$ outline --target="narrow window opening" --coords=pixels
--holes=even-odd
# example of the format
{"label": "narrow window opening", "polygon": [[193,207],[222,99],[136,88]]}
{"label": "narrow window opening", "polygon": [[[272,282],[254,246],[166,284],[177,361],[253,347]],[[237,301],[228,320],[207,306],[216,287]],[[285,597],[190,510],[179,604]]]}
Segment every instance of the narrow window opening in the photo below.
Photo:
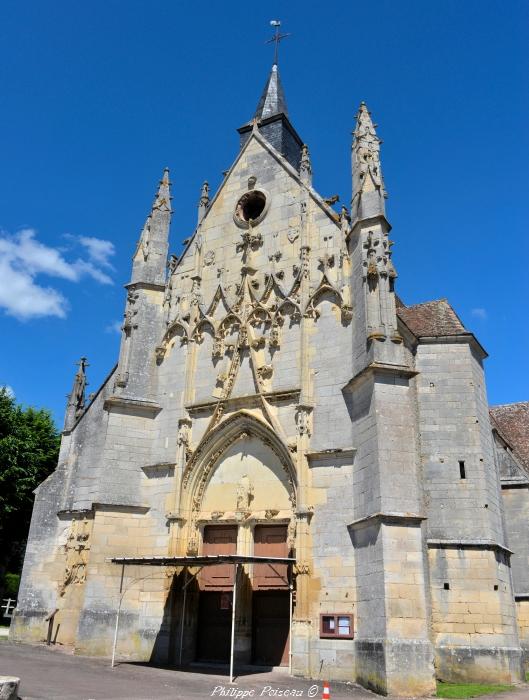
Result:
{"label": "narrow window opening", "polygon": [[495,584],[494,587],[494,591],[498,591],[499,588],[497,584]]}
{"label": "narrow window opening", "polygon": [[466,477],[465,462],[461,460],[459,462],[460,479],[466,479]]}
{"label": "narrow window opening", "polygon": [[450,586],[448,582],[445,582],[444,585],[444,590],[449,590],[450,588]]}

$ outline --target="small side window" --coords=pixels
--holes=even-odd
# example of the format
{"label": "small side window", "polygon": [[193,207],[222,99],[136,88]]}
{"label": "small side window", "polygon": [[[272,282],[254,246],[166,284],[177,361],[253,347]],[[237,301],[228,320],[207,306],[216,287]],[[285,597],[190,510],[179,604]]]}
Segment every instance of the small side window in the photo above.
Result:
{"label": "small side window", "polygon": [[354,638],[353,615],[349,614],[320,614],[320,638]]}

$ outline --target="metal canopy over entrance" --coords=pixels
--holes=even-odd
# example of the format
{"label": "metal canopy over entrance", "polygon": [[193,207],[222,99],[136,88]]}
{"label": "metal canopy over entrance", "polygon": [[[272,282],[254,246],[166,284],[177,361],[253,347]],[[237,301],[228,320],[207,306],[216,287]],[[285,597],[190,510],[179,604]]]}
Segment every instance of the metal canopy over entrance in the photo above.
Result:
{"label": "metal canopy over entrance", "polygon": [[[171,557],[160,556],[146,557],[114,557],[109,561],[122,566],[120,582],[120,595],[117,613],[112,658],[112,667],[114,667],[118,634],[120,610],[124,594],[123,587],[124,571],[125,565],[136,566],[157,566],[180,567],[186,568],[186,578],[183,588],[183,597],[180,642],[180,664],[182,660],[182,656],[184,625],[186,606],[187,588],[203,567],[222,564],[233,564],[234,568],[231,629],[230,652],[230,684],[234,679],[234,650],[236,611],[237,585],[239,564],[292,564],[296,562],[295,558],[228,554],[220,554],[218,555],[206,555]],[[292,585],[290,585],[290,629],[292,624]],[[189,578],[189,568],[195,568],[200,569]]]}

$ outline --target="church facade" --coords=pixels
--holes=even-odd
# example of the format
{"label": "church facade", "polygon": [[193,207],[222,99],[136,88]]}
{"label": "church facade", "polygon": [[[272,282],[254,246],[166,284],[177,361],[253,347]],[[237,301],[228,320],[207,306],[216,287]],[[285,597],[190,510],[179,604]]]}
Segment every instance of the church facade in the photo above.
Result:
{"label": "church facade", "polygon": [[[380,141],[365,103],[359,108],[352,141],[352,207],[338,212],[313,189],[309,151],[290,122],[278,71],[274,65],[253,119],[239,129],[240,151],[213,198],[205,182],[199,202],[197,227],[179,258],[167,254],[172,202],[166,169],[133,257],[118,362],[98,391],[85,400],[85,362],[82,358],[68,403],[58,468],[37,490],[12,638],[36,642],[46,638],[85,654],[111,656],[118,605],[122,606],[117,644],[119,657],[173,664],[228,660],[234,571],[230,565],[193,566],[193,557],[224,555],[284,557],[294,564],[242,563],[235,612],[235,663],[269,665],[290,664],[293,675],[356,681],[383,693],[427,695],[434,691],[435,678],[509,683],[519,680],[529,655],[529,404],[488,408],[483,365],[487,353],[445,299],[407,307],[395,293],[396,278],[380,158]],[[158,557],[185,557],[186,565],[140,565]],[[112,558],[136,558],[137,564],[121,567]]]}

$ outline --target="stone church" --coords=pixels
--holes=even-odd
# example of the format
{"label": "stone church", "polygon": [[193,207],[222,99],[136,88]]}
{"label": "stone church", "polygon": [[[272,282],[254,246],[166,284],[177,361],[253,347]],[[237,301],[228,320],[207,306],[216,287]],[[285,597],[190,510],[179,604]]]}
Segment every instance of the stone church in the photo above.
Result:
{"label": "stone church", "polygon": [[[529,403],[488,408],[483,365],[487,353],[445,299],[407,306],[397,295],[379,140],[367,105],[360,103],[352,137],[352,205],[339,211],[313,188],[310,152],[290,120],[278,70],[274,64],[253,118],[238,129],[241,147],[215,195],[204,182],[198,205],[198,222],[181,255],[167,255],[172,205],[169,174],[166,169],[133,255],[118,362],[97,392],[85,399],[85,359],[81,359],[67,407],[58,467],[37,491],[12,639],[39,642],[47,637],[82,654],[111,656],[119,605],[118,658],[169,664],[227,663],[233,616],[235,665],[289,666],[293,675],[355,681],[383,693],[429,695],[437,678],[510,683],[519,680],[529,655]],[[279,563],[260,563],[258,557],[278,557]]]}

